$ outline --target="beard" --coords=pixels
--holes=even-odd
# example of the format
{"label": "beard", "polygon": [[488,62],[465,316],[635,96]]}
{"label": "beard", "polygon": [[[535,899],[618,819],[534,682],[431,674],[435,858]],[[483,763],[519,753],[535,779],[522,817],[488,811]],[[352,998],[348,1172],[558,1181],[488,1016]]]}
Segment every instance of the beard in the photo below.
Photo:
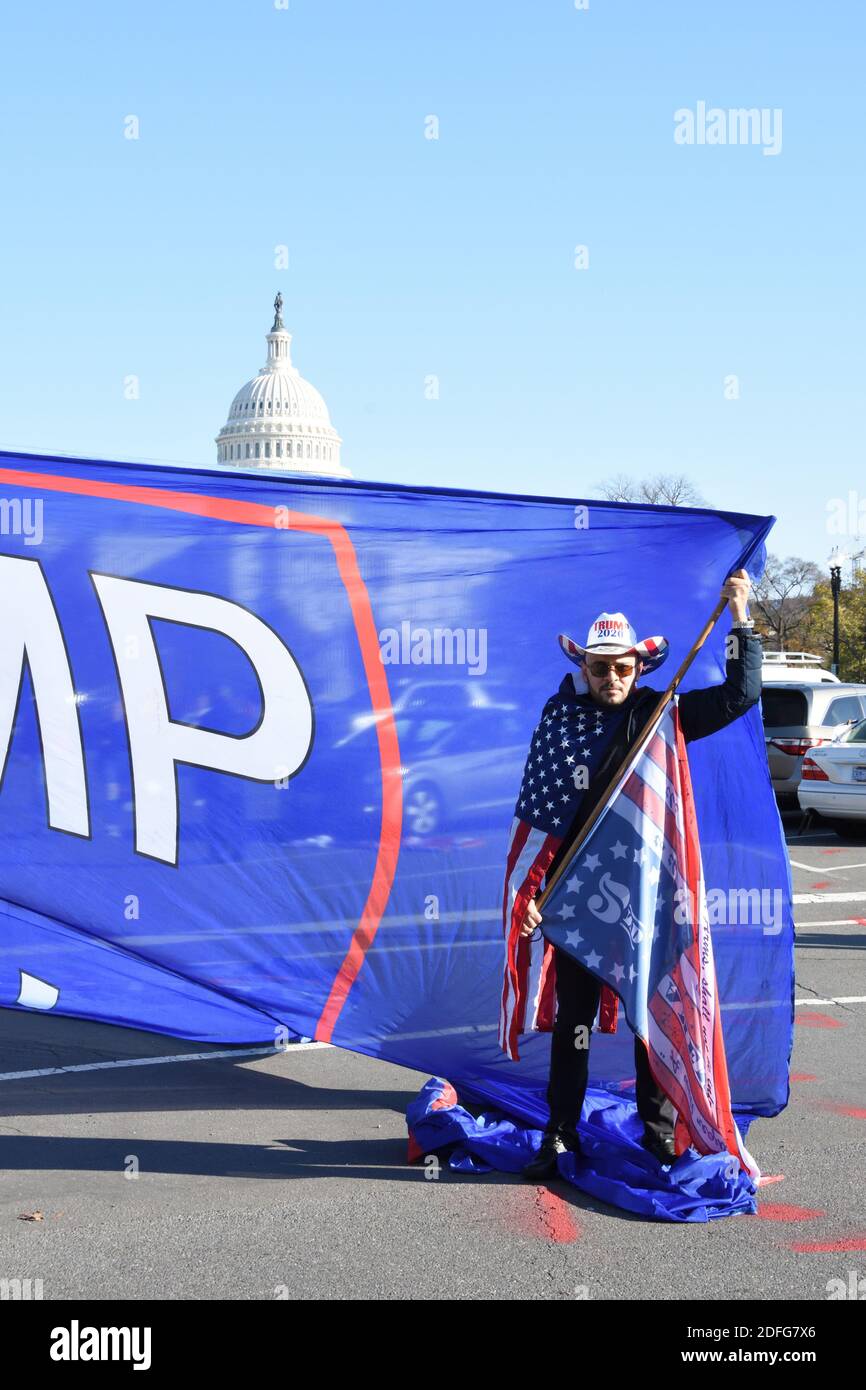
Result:
{"label": "beard", "polygon": [[619,687],[607,690],[602,688],[595,691],[589,690],[595,702],[608,707],[615,707],[624,703],[631,695],[635,688],[636,682],[632,682],[628,688]]}

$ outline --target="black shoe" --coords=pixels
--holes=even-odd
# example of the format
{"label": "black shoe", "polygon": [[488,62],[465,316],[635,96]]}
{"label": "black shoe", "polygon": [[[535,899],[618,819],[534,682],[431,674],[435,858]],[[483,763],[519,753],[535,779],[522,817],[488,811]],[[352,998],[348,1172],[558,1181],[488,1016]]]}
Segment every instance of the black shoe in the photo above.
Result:
{"label": "black shoe", "polygon": [[534,1157],[522,1170],[523,1176],[531,1180],[535,1180],[549,1176],[557,1172],[559,1155],[568,1152],[582,1155],[579,1138],[573,1131],[545,1130],[539,1150]]}
{"label": "black shoe", "polygon": [[673,1135],[660,1135],[645,1133],[641,1140],[642,1146],[649,1152],[663,1165],[669,1165],[675,1162],[677,1157]]}

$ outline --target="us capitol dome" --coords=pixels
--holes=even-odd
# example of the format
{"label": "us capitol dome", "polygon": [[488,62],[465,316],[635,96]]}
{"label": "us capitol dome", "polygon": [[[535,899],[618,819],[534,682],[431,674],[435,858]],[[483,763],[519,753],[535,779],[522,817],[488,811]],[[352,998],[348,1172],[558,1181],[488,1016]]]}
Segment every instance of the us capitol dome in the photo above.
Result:
{"label": "us capitol dome", "polygon": [[290,358],[291,334],[285,330],[282,318],[282,295],[278,293],[274,302],[275,316],[271,330],[266,336],[269,357],[258,375],[244,385],[234,398],[225,424],[216,438],[218,466],[228,468],[259,469],[331,477],[352,477],[340,461],[341,438],[331,424],[327,407],[320,393],[298,373]]}

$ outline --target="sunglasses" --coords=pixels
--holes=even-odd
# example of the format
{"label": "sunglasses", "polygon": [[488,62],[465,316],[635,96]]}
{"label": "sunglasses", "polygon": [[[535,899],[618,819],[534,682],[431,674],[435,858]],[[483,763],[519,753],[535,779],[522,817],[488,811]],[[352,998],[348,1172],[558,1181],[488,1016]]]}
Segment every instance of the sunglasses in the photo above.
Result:
{"label": "sunglasses", "polygon": [[633,673],[635,669],[635,661],[620,661],[612,663],[597,660],[588,663],[588,669],[593,676],[600,677],[608,674],[611,670],[615,670],[617,675],[622,677]]}

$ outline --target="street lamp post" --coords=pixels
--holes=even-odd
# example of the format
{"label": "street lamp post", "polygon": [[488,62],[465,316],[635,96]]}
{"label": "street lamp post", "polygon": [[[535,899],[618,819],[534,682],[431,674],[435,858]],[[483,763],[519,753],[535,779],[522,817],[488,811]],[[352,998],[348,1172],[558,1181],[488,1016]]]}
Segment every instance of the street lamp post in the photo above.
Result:
{"label": "street lamp post", "polygon": [[839,648],[839,599],[841,591],[841,572],[842,566],[848,558],[845,552],[838,547],[834,547],[828,561],[830,570],[831,592],[833,599],[833,657],[831,669],[834,674],[838,675],[840,653]]}

